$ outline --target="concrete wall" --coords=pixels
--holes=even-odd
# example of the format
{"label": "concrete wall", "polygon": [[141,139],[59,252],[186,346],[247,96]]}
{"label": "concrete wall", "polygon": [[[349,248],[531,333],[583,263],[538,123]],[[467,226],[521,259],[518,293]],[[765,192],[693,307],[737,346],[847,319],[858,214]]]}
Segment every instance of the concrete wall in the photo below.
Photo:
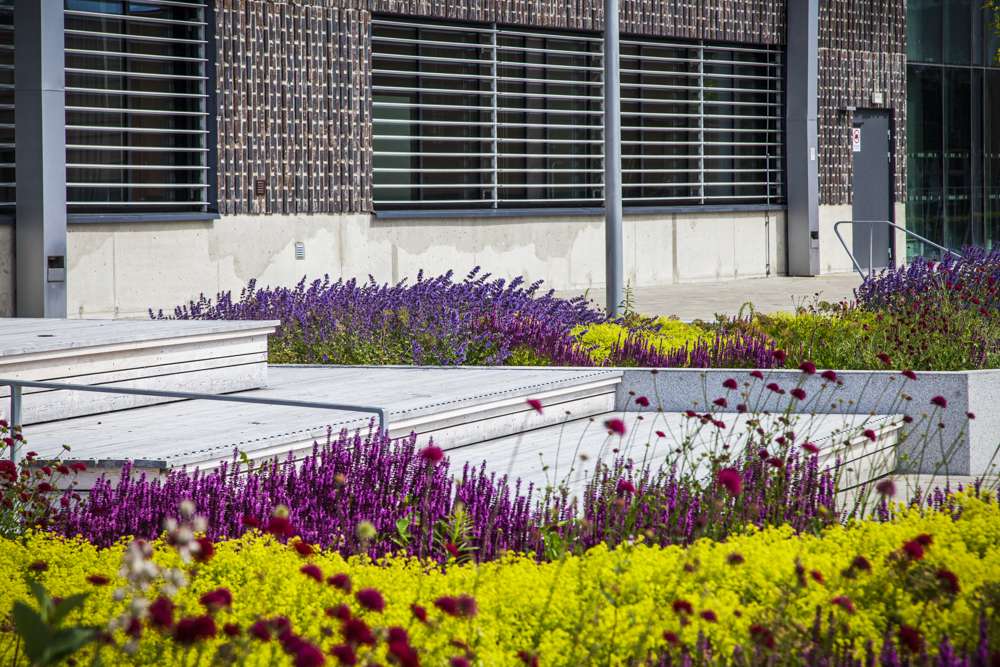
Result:
{"label": "concrete wall", "polygon": [[14,313],[15,302],[14,283],[15,277],[14,254],[15,241],[13,225],[0,225],[0,317],[12,317]]}
{"label": "concrete wall", "polygon": [[[414,278],[419,270],[435,276],[452,268],[460,276],[477,265],[505,279],[523,275],[530,281],[542,279],[553,289],[581,289],[604,286],[604,233],[602,216],[567,216],[484,218],[379,219],[367,214],[224,216],[221,220],[201,222],[70,224],[68,235],[68,288],[70,317],[145,317],[148,308],[169,309],[204,294],[213,298],[220,290],[238,291],[254,278],[262,285],[293,285],[304,276],[366,279],[369,273],[380,282]],[[625,272],[633,287],[765,276],[769,252],[772,275],[785,274],[785,219],[782,211],[771,211],[767,227],[764,212],[626,215],[624,222]],[[305,260],[294,260],[295,242],[305,243]]]}
{"label": "concrete wall", "polygon": [[[834,231],[834,225],[839,221],[853,219],[853,207],[849,204],[840,205],[819,205],[819,227],[821,275],[848,274],[854,271],[853,265],[850,258]],[[839,230],[849,248],[852,242],[851,226],[843,225]]]}

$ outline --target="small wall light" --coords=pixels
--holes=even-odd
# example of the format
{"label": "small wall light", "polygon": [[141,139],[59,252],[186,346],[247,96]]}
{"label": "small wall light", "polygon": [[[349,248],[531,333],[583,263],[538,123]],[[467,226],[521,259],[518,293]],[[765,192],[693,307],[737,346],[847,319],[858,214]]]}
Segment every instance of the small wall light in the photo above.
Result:
{"label": "small wall light", "polygon": [[298,242],[295,245],[295,260],[305,260],[305,252],[304,243]]}

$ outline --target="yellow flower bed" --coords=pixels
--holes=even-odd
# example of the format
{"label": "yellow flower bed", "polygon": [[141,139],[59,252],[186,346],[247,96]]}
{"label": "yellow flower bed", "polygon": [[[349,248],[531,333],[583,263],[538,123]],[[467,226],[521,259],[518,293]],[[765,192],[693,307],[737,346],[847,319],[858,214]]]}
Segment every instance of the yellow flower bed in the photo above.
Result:
{"label": "yellow flower bed", "polygon": [[[600,546],[581,556],[544,564],[513,554],[500,562],[442,568],[402,557],[377,565],[326,553],[308,558],[327,576],[346,571],[357,589],[374,586],[388,603],[383,614],[362,611],[353,597],[299,573],[305,561],[292,549],[258,533],[219,543],[213,560],[196,567],[191,586],[178,594],[179,615],[204,614],[197,597],[210,590],[227,586],[234,598],[232,612],[220,612],[217,625],[235,621],[243,630],[260,617],[287,616],[296,632],[327,649],[339,640],[338,626],[322,610],[345,601],[371,625],[399,625],[408,629],[414,645],[426,650],[422,664],[441,665],[459,651],[449,643],[456,637],[468,642],[484,665],[521,665],[518,650],[538,651],[541,665],[577,665],[586,661],[620,666],[663,644],[662,633],[670,630],[691,646],[700,630],[727,656],[736,644],[750,645],[749,626],[768,622],[777,629],[776,610],[787,609],[785,626],[811,626],[817,607],[848,624],[858,649],[867,638],[879,643],[889,620],[919,629],[933,653],[943,632],[959,647],[975,637],[982,586],[1000,580],[1000,513],[996,505],[957,495],[963,513],[958,521],[943,513],[904,511],[892,523],[865,522],[829,529],[821,536],[792,534],[788,529],[751,530],[725,544],[703,540],[688,548],[650,548],[640,543],[611,551]],[[112,600],[122,549],[98,550],[87,542],[34,534],[25,543],[0,541],[0,615],[8,615],[15,600],[31,600],[24,578],[32,562],[45,561],[49,569],[36,575],[54,596],[94,590],[83,611],[70,621],[102,625],[126,605]],[[941,567],[958,574],[960,592],[925,597],[900,573],[905,569],[932,572]],[[173,664],[156,632],[147,628],[135,659],[105,650],[105,662],[116,664]],[[466,620],[444,616],[432,606],[438,596],[473,594],[480,608],[477,617]],[[923,558],[902,569],[898,562],[901,545],[923,533],[934,538]],[[274,642],[256,647],[246,665],[292,664]],[[432,618],[442,619],[439,632],[415,622],[408,607],[415,602],[426,607]],[[187,659],[208,665],[215,646],[225,643],[221,635],[200,651],[190,651]],[[849,577],[842,573],[859,554],[871,562],[872,572]],[[684,626],[671,606],[678,598],[692,603],[694,613]],[[159,564],[179,566],[179,557],[167,547],[156,545]],[[14,634],[0,631],[0,655],[12,655]],[[97,589],[84,579],[94,573],[112,577],[112,584]],[[835,596],[848,596],[857,610],[853,615],[830,602]],[[704,609],[716,612],[716,624],[699,617]],[[805,586],[799,586],[795,563],[803,565]],[[728,557],[738,552],[744,563],[731,565]]]}
{"label": "yellow flower bed", "polygon": [[[665,352],[710,338],[710,334],[697,327],[664,317],[655,320],[651,329],[642,333],[641,337],[647,348]],[[585,347],[594,347],[589,356],[596,362],[601,362],[607,359],[612,349],[627,337],[630,329],[617,323],[609,322],[595,325],[577,325],[570,333]]]}

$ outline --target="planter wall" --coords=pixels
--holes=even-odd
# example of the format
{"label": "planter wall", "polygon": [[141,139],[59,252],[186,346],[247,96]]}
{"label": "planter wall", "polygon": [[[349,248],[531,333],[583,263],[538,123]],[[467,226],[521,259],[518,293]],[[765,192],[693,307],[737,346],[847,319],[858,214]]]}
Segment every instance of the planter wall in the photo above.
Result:
{"label": "planter wall", "polygon": [[[895,371],[836,371],[843,386],[827,388],[826,396],[854,400],[856,404],[843,411],[862,413],[889,414],[904,411],[916,420],[905,428],[907,437],[899,472],[968,475],[997,474],[999,457],[995,456],[1000,440],[1000,370],[917,373],[917,381],[908,381]],[[760,409],[778,411],[788,407],[790,394],[779,395],[762,388],[764,384],[774,382],[787,392],[800,382],[807,395],[805,406],[795,411],[835,413],[828,400],[819,405],[813,400],[825,381],[818,374],[804,377],[799,370],[764,371],[765,382],[751,378],[747,369],[654,369],[623,368],[624,375],[616,395],[616,410],[640,410],[634,401],[635,396],[647,396],[654,407],[658,402],[664,411],[677,412],[693,409],[704,412],[713,400],[727,394],[721,383],[732,377],[739,383],[752,382],[750,400]],[[933,414],[934,408],[930,401],[933,396],[944,396],[948,407]],[[730,392],[726,412],[734,413],[741,399],[736,392]],[[900,406],[897,399],[902,391],[913,399]],[[932,424],[920,424],[923,413],[934,417]],[[974,413],[976,419],[968,420],[966,412]]]}

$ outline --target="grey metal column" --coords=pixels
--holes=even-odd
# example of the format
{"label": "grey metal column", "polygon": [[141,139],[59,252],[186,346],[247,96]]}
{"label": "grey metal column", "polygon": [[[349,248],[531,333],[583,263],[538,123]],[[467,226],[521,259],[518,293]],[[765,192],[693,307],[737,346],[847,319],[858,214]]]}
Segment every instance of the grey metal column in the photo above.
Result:
{"label": "grey metal column", "polygon": [[619,0],[604,0],[604,12],[605,20],[603,50],[604,72],[604,165],[607,309],[609,316],[618,316],[623,298],[622,187],[621,162],[620,72],[619,53]]}
{"label": "grey metal column", "polygon": [[818,204],[818,162],[817,123],[818,89],[818,0],[789,0],[787,7],[787,30],[786,131],[788,206],[787,215],[788,275],[803,276],[820,275],[820,263]]}
{"label": "grey metal column", "polygon": [[14,3],[14,22],[16,26],[14,61],[15,65],[16,225],[16,316],[21,317],[66,317],[66,160],[65,135],[64,0],[32,0]]}

